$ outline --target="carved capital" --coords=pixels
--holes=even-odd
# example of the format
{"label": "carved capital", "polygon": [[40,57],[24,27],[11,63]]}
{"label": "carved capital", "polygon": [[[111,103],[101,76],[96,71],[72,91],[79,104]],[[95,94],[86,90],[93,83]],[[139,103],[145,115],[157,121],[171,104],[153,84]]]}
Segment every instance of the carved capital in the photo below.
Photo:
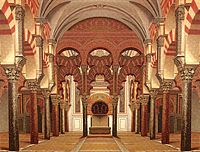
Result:
{"label": "carved capital", "polygon": [[164,47],[164,38],[166,38],[162,35],[160,35],[157,39],[157,47]]}
{"label": "carved capital", "polygon": [[141,99],[140,98],[138,99],[134,102],[134,105],[135,109],[139,109],[140,107],[140,103]]}
{"label": "carved capital", "polygon": [[18,68],[14,65],[9,65],[7,66],[8,65],[4,66],[3,67],[8,79],[8,81],[12,81],[20,79],[19,78],[19,74],[20,72]]}
{"label": "carved capital", "polygon": [[83,73],[85,73],[86,75],[88,68],[88,66],[87,65],[83,65],[81,66],[82,72]]}
{"label": "carved capital", "polygon": [[152,40],[150,39],[146,39],[144,42],[145,45],[151,44],[152,42]]}
{"label": "carved capital", "polygon": [[146,106],[147,105],[148,105],[149,100],[149,96],[148,95],[144,95],[140,101],[142,105]]}
{"label": "carved capital", "polygon": [[42,94],[43,94],[45,99],[48,99],[50,95],[50,90],[46,89],[42,89]]}
{"label": "carved capital", "polygon": [[183,81],[192,81],[192,79],[194,75],[196,67],[194,66],[184,66],[186,67],[182,68],[181,72],[180,70],[181,77]]}
{"label": "carved capital", "polygon": [[117,65],[113,65],[112,67],[113,73],[117,73],[119,68],[119,66]]}
{"label": "carved capital", "polygon": [[59,103],[60,102],[59,97],[58,95],[51,95],[51,97],[52,105],[57,106]]}
{"label": "carved capital", "polygon": [[16,5],[15,8],[15,19],[18,20],[22,20],[20,21],[24,20],[25,12],[22,6],[20,5]]}
{"label": "carved capital", "polygon": [[37,91],[39,89],[39,85],[37,81],[38,80],[32,79],[34,80],[27,80],[27,86],[29,90],[33,91]]}
{"label": "carved capital", "polygon": [[49,62],[53,63],[54,61],[54,55],[52,54],[48,54],[49,60]]}
{"label": "carved capital", "polygon": [[36,17],[35,20],[36,24],[37,23],[43,24],[46,23],[47,20],[45,18],[41,17]]}
{"label": "carved capital", "polygon": [[61,98],[60,107],[61,109],[65,109],[66,107],[66,102],[62,99]]}
{"label": "carved capital", "polygon": [[37,35],[35,37],[36,47],[43,47],[43,38],[41,36]]}
{"label": "carved capital", "polygon": [[155,100],[157,96],[158,92],[158,89],[153,89],[149,91],[151,98]]}
{"label": "carved capital", "polygon": [[150,63],[152,58],[152,54],[150,53],[146,55],[147,64],[148,63]]}
{"label": "carved capital", "polygon": [[57,42],[53,39],[48,39],[48,43],[52,45],[55,45],[56,43]]}
{"label": "carved capital", "polygon": [[164,80],[162,84],[162,90],[166,92],[170,91],[172,87],[172,80]]}
{"label": "carved capital", "polygon": [[186,19],[185,18],[185,6],[183,5],[179,5],[176,10],[175,12],[176,20],[178,21]]}

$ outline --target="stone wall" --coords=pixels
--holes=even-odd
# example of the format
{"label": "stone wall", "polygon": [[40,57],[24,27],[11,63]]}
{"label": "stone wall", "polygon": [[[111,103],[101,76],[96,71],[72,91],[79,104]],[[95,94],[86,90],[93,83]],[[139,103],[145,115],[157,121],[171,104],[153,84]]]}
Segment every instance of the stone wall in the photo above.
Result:
{"label": "stone wall", "polygon": [[191,123],[192,127],[191,125],[192,129],[192,132],[200,132],[200,115],[199,117],[200,113],[200,99],[194,91],[193,90],[192,103],[192,125]]}

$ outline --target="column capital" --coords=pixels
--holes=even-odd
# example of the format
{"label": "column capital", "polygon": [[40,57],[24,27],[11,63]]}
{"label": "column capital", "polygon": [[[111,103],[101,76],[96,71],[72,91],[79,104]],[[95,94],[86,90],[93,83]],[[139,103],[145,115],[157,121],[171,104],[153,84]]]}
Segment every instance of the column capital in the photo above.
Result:
{"label": "column capital", "polygon": [[38,23],[42,24],[46,23],[47,19],[46,21],[46,18],[42,17],[35,17],[34,19],[36,23]]}
{"label": "column capital", "polygon": [[21,20],[22,21],[23,20],[25,16],[25,12],[24,8],[20,5],[16,5],[15,8],[15,19],[17,20]]}
{"label": "column capital", "polygon": [[173,80],[163,80],[162,85],[162,90],[167,92],[171,90],[173,82]]}
{"label": "column capital", "polygon": [[179,5],[176,10],[175,12],[176,20],[184,20],[185,18],[185,6],[183,5]]}
{"label": "column capital", "polygon": [[60,103],[60,107],[61,109],[65,109],[66,107],[66,101],[65,103],[64,99],[61,99]]}
{"label": "column capital", "polygon": [[36,48],[37,47],[43,47],[43,40],[42,36],[38,35],[35,35]]}
{"label": "column capital", "polygon": [[159,37],[158,35],[157,42],[157,47],[164,47],[164,43],[165,37],[164,35],[160,35]]}
{"label": "column capital", "polygon": [[8,81],[12,81],[20,79],[19,78],[19,74],[20,72],[18,68],[14,65],[4,65],[6,66],[3,65],[4,70],[6,75],[7,75]]}
{"label": "column capital", "polygon": [[54,94],[56,95],[51,95],[51,100],[52,98],[51,102],[52,100],[52,105],[54,105],[54,106],[59,104],[60,100],[58,99],[59,97],[59,95]]}
{"label": "column capital", "polygon": [[39,85],[37,81],[38,80],[33,79],[29,79],[28,81],[27,79],[27,86],[29,90],[33,91],[37,91],[39,89]]}
{"label": "column capital", "polygon": [[140,99],[141,104],[145,106],[148,105],[149,99],[149,95],[143,95],[141,101]]}
{"label": "column capital", "polygon": [[146,45],[152,44],[152,40],[149,38],[150,39],[145,39],[144,42],[145,46]]}
{"label": "column capital", "polygon": [[194,75],[196,68],[196,66],[187,66],[183,67],[180,71],[181,77],[183,81],[192,81],[192,79]]}
{"label": "column capital", "polygon": [[118,72],[119,66],[120,65],[113,65],[112,68],[113,72],[116,73]]}
{"label": "column capital", "polygon": [[42,89],[42,94],[43,94],[45,99],[48,99],[50,95],[50,90],[48,89]]}
{"label": "column capital", "polygon": [[56,43],[56,40],[54,39],[48,39],[48,44],[53,45],[57,44]]}
{"label": "column capital", "polygon": [[152,89],[149,91],[151,98],[156,99],[158,92],[159,89]]}
{"label": "column capital", "polygon": [[140,99],[139,98],[135,100],[137,101],[134,102],[134,105],[135,109],[139,109],[140,107]]}
{"label": "column capital", "polygon": [[88,67],[87,65],[81,65],[81,68],[83,73],[87,73]]}

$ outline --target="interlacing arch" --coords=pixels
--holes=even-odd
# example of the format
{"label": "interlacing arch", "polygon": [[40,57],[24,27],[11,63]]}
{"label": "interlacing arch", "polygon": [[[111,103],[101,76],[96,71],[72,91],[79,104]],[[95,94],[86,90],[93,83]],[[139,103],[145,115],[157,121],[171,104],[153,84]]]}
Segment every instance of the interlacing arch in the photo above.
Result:
{"label": "interlacing arch", "polygon": [[175,49],[176,46],[176,42],[175,44],[176,38],[175,31],[176,33],[175,29],[172,29],[165,38],[164,47],[165,45],[165,54],[168,55],[175,56],[176,54],[176,47]]}

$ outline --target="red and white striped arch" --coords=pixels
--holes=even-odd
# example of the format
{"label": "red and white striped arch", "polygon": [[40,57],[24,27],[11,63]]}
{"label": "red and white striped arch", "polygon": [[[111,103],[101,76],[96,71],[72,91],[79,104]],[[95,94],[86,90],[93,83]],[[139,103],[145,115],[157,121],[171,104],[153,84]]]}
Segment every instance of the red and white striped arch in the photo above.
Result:
{"label": "red and white striped arch", "polygon": [[185,32],[189,34],[198,35],[200,34],[200,0],[193,0],[191,4],[188,12],[186,18],[185,28]]}
{"label": "red and white striped arch", "polygon": [[168,55],[172,55],[172,56],[176,55],[176,45],[175,40],[176,42],[176,36],[175,38],[176,34],[174,33],[176,33],[175,29],[172,29],[169,33],[165,38],[164,46],[165,48],[165,54]]}
{"label": "red and white striped arch", "polygon": [[25,29],[24,32],[24,42],[25,40],[24,47],[24,55],[27,56],[34,55],[36,52],[36,48],[35,50],[36,45],[35,44],[34,37],[31,32],[27,29]]}
{"label": "red and white striped arch", "polygon": [[161,7],[163,16],[166,17],[172,5],[174,4],[175,0],[162,0],[161,3]]}
{"label": "red and white striped arch", "polygon": [[34,17],[36,16],[39,8],[39,4],[37,0],[25,0],[25,4],[27,4],[29,6],[32,13]]}
{"label": "red and white striped arch", "polygon": [[[0,18],[0,24],[3,25],[5,26],[1,26],[0,31],[0,35],[8,35],[14,33],[15,31],[14,17],[11,10],[10,5],[7,0],[3,1],[5,0],[1,0],[0,3],[0,13],[2,13],[5,17],[6,18],[2,17],[4,18]],[[7,25],[9,26],[6,26]]]}

